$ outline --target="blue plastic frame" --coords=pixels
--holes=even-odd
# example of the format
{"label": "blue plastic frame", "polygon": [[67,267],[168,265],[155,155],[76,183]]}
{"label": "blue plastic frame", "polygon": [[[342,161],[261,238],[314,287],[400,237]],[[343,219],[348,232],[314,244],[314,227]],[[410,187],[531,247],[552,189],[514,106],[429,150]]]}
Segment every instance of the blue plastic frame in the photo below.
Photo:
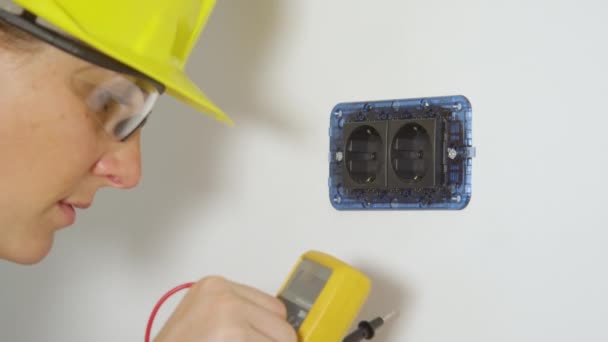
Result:
{"label": "blue plastic frame", "polygon": [[[472,144],[472,106],[465,96],[446,96],[440,97],[342,103],[336,105],[331,112],[329,134],[330,138],[329,155],[329,198],[333,207],[338,210],[459,210],[466,208],[471,199],[472,160],[475,156],[475,149]],[[443,183],[428,187],[416,188],[411,186],[371,188],[363,185],[362,189],[344,190],[345,177],[350,177],[343,167],[346,141],[344,126],[350,123],[375,123],[393,120],[424,119],[434,118],[445,121],[445,130],[441,138],[443,143],[451,148],[442,151],[450,161],[444,165],[445,175]]]}

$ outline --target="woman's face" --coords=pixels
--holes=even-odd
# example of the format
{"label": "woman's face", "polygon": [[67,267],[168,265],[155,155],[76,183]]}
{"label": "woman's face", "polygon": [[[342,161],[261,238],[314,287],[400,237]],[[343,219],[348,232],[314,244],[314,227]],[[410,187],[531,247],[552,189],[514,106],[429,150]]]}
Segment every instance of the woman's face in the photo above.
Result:
{"label": "woman's face", "polygon": [[97,118],[86,106],[86,89],[76,89],[73,74],[90,68],[94,74],[115,73],[89,64],[45,44],[33,53],[0,51],[0,167],[0,258],[26,264],[36,263],[47,255],[52,245],[54,233],[61,228],[69,226],[75,221],[75,209],[90,207],[98,189],[107,186],[124,189],[136,186],[140,178],[140,133],[136,132],[126,142],[117,142],[105,133]]}

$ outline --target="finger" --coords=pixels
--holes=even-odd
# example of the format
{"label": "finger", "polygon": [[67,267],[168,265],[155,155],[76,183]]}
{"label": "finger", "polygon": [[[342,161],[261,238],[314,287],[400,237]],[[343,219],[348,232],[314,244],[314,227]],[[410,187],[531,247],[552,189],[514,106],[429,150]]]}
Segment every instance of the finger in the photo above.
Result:
{"label": "finger", "polygon": [[278,341],[272,340],[271,338],[263,334],[259,331],[256,329],[252,327],[250,327],[250,331],[248,332],[247,341],[248,342],[280,342]]}
{"label": "finger", "polygon": [[240,284],[234,283],[233,288],[237,295],[244,299],[248,300],[254,304],[263,308],[284,319],[286,318],[286,309],[283,303],[278,299],[257,289],[247,286]]}
{"label": "finger", "polygon": [[283,318],[263,308],[250,303],[247,303],[244,308],[244,314],[251,327],[261,333],[272,341],[281,342],[297,342],[297,336],[295,331],[291,325]]}

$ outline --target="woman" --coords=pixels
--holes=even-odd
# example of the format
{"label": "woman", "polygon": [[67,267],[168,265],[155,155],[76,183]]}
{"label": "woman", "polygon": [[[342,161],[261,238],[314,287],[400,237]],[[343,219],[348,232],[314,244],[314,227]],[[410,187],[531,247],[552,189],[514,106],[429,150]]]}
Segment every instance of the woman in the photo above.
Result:
{"label": "woman", "polygon": [[[229,118],[210,102],[184,74],[184,66],[213,6],[213,0],[182,0],[159,2],[142,0],[0,0],[0,166],[0,258],[23,264],[37,263],[49,253],[56,230],[73,224],[76,209],[90,207],[97,190],[103,187],[126,189],[135,187],[140,179],[140,142],[141,128],[159,95],[166,92],[221,121],[230,122]],[[155,341],[274,341],[289,342],[297,340],[295,333],[285,319],[285,309],[279,300],[252,288],[217,277],[209,277],[198,282],[187,294],[158,336]]]}

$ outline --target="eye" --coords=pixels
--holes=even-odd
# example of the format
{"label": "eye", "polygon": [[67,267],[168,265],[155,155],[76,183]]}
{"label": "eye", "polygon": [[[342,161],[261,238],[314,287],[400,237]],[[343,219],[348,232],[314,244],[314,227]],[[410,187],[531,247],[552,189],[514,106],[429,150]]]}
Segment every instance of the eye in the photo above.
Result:
{"label": "eye", "polygon": [[98,95],[98,99],[96,100],[97,104],[96,108],[99,111],[107,113],[112,113],[116,111],[116,109],[121,107],[121,103],[119,99],[113,94],[104,90],[103,92]]}
{"label": "eye", "polygon": [[130,108],[121,98],[114,93],[105,89],[99,89],[89,98],[89,106],[91,110],[100,122],[109,130],[114,130],[110,127],[115,127],[117,123],[129,117]]}

